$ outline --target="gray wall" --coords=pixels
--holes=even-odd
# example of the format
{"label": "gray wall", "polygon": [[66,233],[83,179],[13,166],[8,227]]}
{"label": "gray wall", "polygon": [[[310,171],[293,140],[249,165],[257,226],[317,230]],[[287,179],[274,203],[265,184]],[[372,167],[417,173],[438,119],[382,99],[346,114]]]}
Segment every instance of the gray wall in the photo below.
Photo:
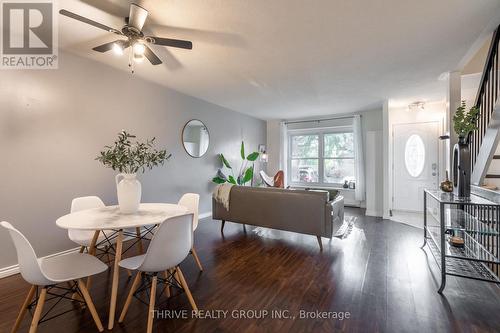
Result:
{"label": "gray wall", "polygon": [[[140,79],[130,74],[66,53],[61,53],[59,70],[30,70],[2,71],[0,78],[0,151],[2,158],[0,165],[0,220],[10,221],[29,238],[40,257],[76,246],[67,239],[67,232],[55,226],[55,220],[69,211],[71,198],[87,195],[98,195],[108,204],[116,204],[114,172],[101,166],[94,158],[105,144],[111,144],[120,130],[125,129],[144,139],[156,136],[160,147],[165,147],[174,155],[165,165],[139,176],[143,186],[143,202],[176,202],[184,192],[193,192],[201,194],[200,213],[211,211],[211,193],[213,186],[210,181],[219,165],[216,155],[222,152],[235,163],[239,157],[239,146],[242,139],[251,148],[257,150],[258,143],[266,143],[266,126],[264,122]],[[181,133],[183,125],[192,118],[201,119],[210,131],[210,146],[206,155],[197,159],[189,157],[182,148]],[[0,231],[0,268],[17,263],[13,246],[4,231]]]}

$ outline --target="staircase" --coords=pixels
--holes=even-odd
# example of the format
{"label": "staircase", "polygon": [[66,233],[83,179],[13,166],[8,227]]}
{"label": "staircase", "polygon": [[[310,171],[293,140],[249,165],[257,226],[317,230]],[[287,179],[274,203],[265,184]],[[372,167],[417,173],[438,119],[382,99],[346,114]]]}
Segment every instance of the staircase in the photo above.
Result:
{"label": "staircase", "polygon": [[497,148],[490,163],[489,167],[485,176],[482,187],[492,190],[498,190],[500,187],[500,147],[497,146]]}
{"label": "staircase", "polygon": [[[490,46],[475,102],[475,106],[480,108],[480,116],[477,122],[478,129],[471,133],[469,140],[471,155],[471,168],[472,172],[471,179],[471,191],[479,196],[500,204],[500,149],[499,145],[500,137],[500,112],[499,51],[500,25],[494,33]],[[481,263],[482,267],[500,280],[500,211],[497,206],[479,205],[475,208],[468,206],[462,208],[472,221],[476,221],[474,225],[483,227],[478,231],[469,232],[478,248],[488,254],[488,259]],[[473,248],[472,252],[478,254],[477,249]],[[478,228],[470,228],[474,230]]]}
{"label": "staircase", "polygon": [[500,111],[499,56],[500,25],[495,31],[491,42],[487,58],[480,83],[478,92],[475,100],[475,104],[480,110],[480,116],[477,122],[478,129],[470,134],[469,138],[471,154],[471,166],[472,172],[471,181],[473,185],[482,186],[494,190],[500,187],[500,149],[498,146],[500,139]]}

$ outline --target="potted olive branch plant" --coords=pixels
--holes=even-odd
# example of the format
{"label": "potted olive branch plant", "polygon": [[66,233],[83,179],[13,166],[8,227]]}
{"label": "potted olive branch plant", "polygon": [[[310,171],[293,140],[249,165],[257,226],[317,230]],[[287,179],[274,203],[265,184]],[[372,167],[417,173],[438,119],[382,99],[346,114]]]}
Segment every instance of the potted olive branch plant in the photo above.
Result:
{"label": "potted olive branch plant", "polygon": [[458,107],[453,117],[454,130],[458,137],[458,143],[454,145],[453,158],[453,180],[455,193],[458,198],[466,199],[470,197],[470,179],[471,175],[470,156],[469,139],[470,135],[473,131],[478,129],[477,124],[477,120],[480,114],[479,108],[475,106],[471,107],[467,112],[466,107],[466,102],[462,101],[461,106]]}
{"label": "potted olive branch plant", "polygon": [[[240,154],[242,161],[239,169],[237,175],[234,172],[234,170],[231,165],[228,161],[223,154],[218,154],[220,159],[223,167],[227,168],[231,174],[227,176],[221,169],[219,169],[216,176],[212,179],[213,182],[218,184],[229,183],[236,185],[244,185],[253,179],[254,171],[254,163],[259,156],[259,152],[253,152],[245,156],[245,150],[244,143],[242,140],[240,150]],[[248,162],[252,162],[252,166],[248,166]]]}
{"label": "potted olive branch plant", "polygon": [[460,142],[467,144],[469,135],[471,132],[478,129],[477,124],[477,120],[480,114],[479,108],[475,106],[471,107],[468,112],[466,109],[466,102],[462,100],[461,106],[457,108],[457,110],[453,117],[454,129],[458,137]]}
{"label": "potted olive branch plant", "polygon": [[133,213],[137,211],[140,203],[141,195],[141,183],[136,179],[136,175],[139,171],[143,173],[147,170],[162,164],[172,156],[164,150],[158,150],[154,148],[155,138],[149,139],[145,142],[131,141],[137,137],[123,130],[118,134],[118,138],[112,146],[105,146],[103,151],[95,158],[105,166],[119,172],[115,179],[117,187],[117,194],[120,211],[124,213]]}

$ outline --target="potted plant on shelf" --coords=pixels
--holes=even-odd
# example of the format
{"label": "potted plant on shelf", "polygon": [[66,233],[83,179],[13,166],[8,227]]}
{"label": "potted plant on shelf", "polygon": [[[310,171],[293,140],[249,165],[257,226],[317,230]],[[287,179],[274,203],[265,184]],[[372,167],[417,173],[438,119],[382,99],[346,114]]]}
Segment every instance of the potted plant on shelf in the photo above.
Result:
{"label": "potted plant on shelf", "polygon": [[471,107],[467,112],[465,100],[461,105],[453,116],[454,130],[458,137],[458,143],[454,145],[453,158],[453,177],[454,191],[457,196],[464,199],[470,197],[470,182],[471,172],[470,157],[469,138],[471,133],[478,128],[477,125],[477,120],[480,114],[479,108],[475,106]]}
{"label": "potted plant on shelf", "polygon": [[[220,159],[223,167],[227,168],[231,174],[227,176],[221,169],[219,169],[216,176],[211,180],[215,183],[219,184],[226,183],[230,183],[236,185],[244,185],[253,179],[254,171],[254,163],[259,156],[259,152],[253,152],[245,156],[245,152],[244,141],[241,142],[240,154],[242,161],[237,175],[235,175],[234,170],[231,165],[228,161],[223,154],[219,154]],[[252,162],[252,166],[248,166],[248,162]]]}
{"label": "potted plant on shelf", "polygon": [[105,146],[105,148],[96,159],[105,166],[119,172],[115,179],[117,187],[117,194],[119,206],[122,213],[133,213],[138,210],[141,198],[141,185],[136,176],[139,171],[144,173],[146,169],[151,169],[156,166],[161,165],[172,156],[164,150],[158,150],[154,149],[155,137],[145,142],[131,141],[137,137],[129,133],[124,130],[118,134],[118,139],[114,142],[113,146]]}

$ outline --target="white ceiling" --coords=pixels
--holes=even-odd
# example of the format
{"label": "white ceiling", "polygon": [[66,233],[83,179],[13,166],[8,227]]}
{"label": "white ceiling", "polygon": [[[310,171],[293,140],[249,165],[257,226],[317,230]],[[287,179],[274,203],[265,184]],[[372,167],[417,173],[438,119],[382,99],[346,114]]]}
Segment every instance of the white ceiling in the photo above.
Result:
{"label": "white ceiling", "polygon": [[[500,0],[420,0],[416,1],[384,0],[373,1],[361,0],[166,0],[135,1],[151,12],[145,27],[158,36],[192,40],[193,50],[153,47],[165,64],[153,67],[147,61],[136,68],[136,75],[182,92],[234,110],[265,119],[293,118],[368,110],[380,107],[384,99],[431,100],[444,98],[444,82],[437,80],[441,73],[456,69],[471,46],[486,29],[490,29],[500,10]],[[128,71],[126,57],[118,58],[111,53],[99,54],[90,49],[95,46],[116,39],[114,35],[59,15],[60,37],[60,48]],[[59,0],[59,6],[113,27],[121,28],[130,1],[106,0]]]}

